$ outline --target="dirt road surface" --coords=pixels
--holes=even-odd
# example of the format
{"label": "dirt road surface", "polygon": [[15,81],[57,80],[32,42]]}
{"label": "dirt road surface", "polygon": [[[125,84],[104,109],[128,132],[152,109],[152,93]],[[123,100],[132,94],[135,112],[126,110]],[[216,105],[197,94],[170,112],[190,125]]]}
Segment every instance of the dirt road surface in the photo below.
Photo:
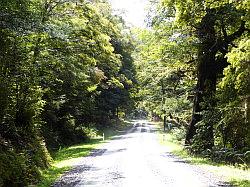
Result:
{"label": "dirt road surface", "polygon": [[107,143],[103,145],[100,149],[95,150],[91,155],[82,159],[83,160],[75,165],[74,169],[64,174],[53,186],[56,187],[82,187],[80,186],[89,187],[168,187],[204,187],[231,186],[225,183],[217,176],[203,170],[197,166],[191,165],[178,158],[170,153],[167,147],[160,146],[158,139],[158,135],[155,133],[156,127],[145,122],[143,123],[138,123],[123,135],[117,136]]}

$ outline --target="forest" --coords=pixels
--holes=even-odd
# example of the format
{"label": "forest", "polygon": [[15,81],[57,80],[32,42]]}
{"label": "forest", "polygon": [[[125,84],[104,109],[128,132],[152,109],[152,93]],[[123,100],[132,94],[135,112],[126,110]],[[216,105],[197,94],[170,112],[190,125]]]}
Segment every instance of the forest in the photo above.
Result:
{"label": "forest", "polygon": [[124,118],[138,118],[141,111],[148,114],[146,118],[164,121],[166,131],[170,131],[169,125],[177,129],[190,153],[232,163],[250,163],[250,41],[249,37],[250,25],[250,2],[246,0],[166,0],[152,1],[147,16],[147,28],[134,28],[128,26],[120,15],[115,15],[108,0],[0,0],[0,186],[24,186],[37,183],[40,178],[40,171],[49,167],[52,160],[51,153],[63,147],[87,141],[105,129],[112,128]]}

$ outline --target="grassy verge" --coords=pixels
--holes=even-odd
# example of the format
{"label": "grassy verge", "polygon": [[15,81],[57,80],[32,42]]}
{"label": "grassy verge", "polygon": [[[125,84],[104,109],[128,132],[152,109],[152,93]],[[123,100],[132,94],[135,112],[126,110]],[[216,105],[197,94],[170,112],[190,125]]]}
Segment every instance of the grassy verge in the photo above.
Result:
{"label": "grassy verge", "polygon": [[60,177],[63,173],[69,170],[73,167],[73,165],[80,161],[83,157],[89,155],[91,151],[101,145],[102,141],[102,139],[98,138],[100,139],[93,139],[86,143],[73,146],[65,148],[63,148],[54,153],[53,156],[54,157],[53,162],[51,165],[51,167],[45,170],[41,171],[42,178],[40,182],[35,186],[40,187],[47,187],[54,183],[56,179]]}
{"label": "grassy verge", "polygon": [[124,121],[115,128],[113,127],[104,130],[103,132],[105,136],[105,141],[103,141],[103,137],[102,136],[96,137],[96,138],[82,144],[72,146],[64,148],[61,149],[52,154],[53,158],[53,162],[49,168],[45,170],[41,171],[42,178],[40,182],[35,186],[40,187],[46,187],[50,186],[65,172],[69,170],[84,157],[89,155],[93,149],[95,149],[99,147],[104,143],[111,139],[112,139],[113,136],[121,134],[132,124],[128,121]]}
{"label": "grassy verge", "polygon": [[183,148],[183,144],[182,141],[178,141],[176,135],[176,134],[162,132],[162,130],[159,130],[159,140],[161,144],[168,147],[169,151],[176,155],[180,157],[187,162],[193,164],[197,165],[205,170],[213,173],[217,175],[222,177],[233,185],[236,186],[249,187],[250,185],[250,169],[244,169],[231,165],[226,165],[222,163],[216,163],[206,158],[201,157],[189,154],[188,151]]}

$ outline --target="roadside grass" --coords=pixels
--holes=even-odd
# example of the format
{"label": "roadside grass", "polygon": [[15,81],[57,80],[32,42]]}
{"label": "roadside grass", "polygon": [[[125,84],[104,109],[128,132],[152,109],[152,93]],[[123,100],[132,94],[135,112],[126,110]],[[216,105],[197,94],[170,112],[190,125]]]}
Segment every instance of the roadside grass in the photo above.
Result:
{"label": "roadside grass", "polygon": [[159,142],[163,145],[168,147],[169,152],[173,153],[175,155],[180,157],[185,161],[192,164],[197,165],[203,169],[207,171],[215,174],[221,177],[229,182],[234,186],[249,187],[250,185],[250,170],[249,168],[245,169],[243,169],[234,165],[226,165],[228,164],[214,162],[208,159],[209,158],[204,158],[200,156],[195,155],[191,155],[186,149],[185,150],[183,145],[184,145],[183,141],[179,141],[175,134],[171,133],[163,132],[160,128],[160,126],[158,126]]}
{"label": "roadside grass", "polygon": [[[102,132],[101,135],[84,143],[68,147],[63,148],[51,154],[53,158],[53,161],[48,169],[44,170],[41,171],[41,177],[42,175],[40,182],[36,185],[34,186],[41,187],[48,187],[52,185],[61,175],[67,171],[71,170],[74,166],[75,165],[81,161],[82,157],[86,157],[90,154],[92,150],[96,149],[102,145],[102,144],[107,142],[112,139],[113,136],[119,135],[125,132],[125,130],[132,124],[128,121],[123,121],[119,126],[106,129],[103,132],[105,136],[105,140],[103,142]],[[33,186],[35,185],[30,185]]]}
{"label": "roadside grass", "polygon": [[81,144],[64,148],[63,148],[59,150],[53,154],[53,162],[49,168],[45,170],[42,170],[41,173],[42,178],[40,182],[35,186],[39,187],[47,187],[52,185],[56,180],[58,178],[65,172],[73,168],[74,165],[79,162],[82,158],[82,157],[87,156],[89,155],[91,151],[99,146],[103,143],[102,139],[98,138],[97,139],[93,139],[86,143]]}

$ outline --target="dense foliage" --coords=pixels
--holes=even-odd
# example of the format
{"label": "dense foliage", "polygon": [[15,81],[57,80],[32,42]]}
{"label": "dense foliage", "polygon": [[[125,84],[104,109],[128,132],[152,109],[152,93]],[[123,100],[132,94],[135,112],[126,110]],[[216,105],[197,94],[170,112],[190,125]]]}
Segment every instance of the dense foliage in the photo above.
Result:
{"label": "dense foliage", "polygon": [[[127,27],[121,17],[114,15],[108,2],[103,0],[0,0],[0,141],[0,186],[22,186],[39,181],[40,169],[48,167],[51,159],[50,151],[55,148],[85,141],[99,130],[106,128],[120,117],[133,113],[143,118],[148,113],[155,119],[167,119],[168,127],[175,126],[185,133],[185,143],[192,152],[201,153],[216,159],[220,158],[236,162],[247,162],[250,158],[250,96],[250,63],[249,16],[250,4],[248,0],[167,0],[153,1],[149,16],[150,29],[134,29],[133,32]],[[136,104],[138,110],[133,110]]]}
{"label": "dense foliage", "polygon": [[131,55],[133,48],[133,42],[128,29],[120,17],[112,15],[110,5],[105,1],[65,0],[0,0],[0,7],[0,98],[0,186],[20,186],[35,182],[39,177],[39,170],[48,166],[51,158],[47,148],[54,148],[86,140],[89,136],[95,133],[95,129],[102,129],[109,125],[113,119],[130,111],[133,107],[132,93],[135,82],[135,72]]}
{"label": "dense foliage", "polygon": [[228,154],[227,149],[232,156],[241,155],[242,157],[237,156],[233,159],[241,162],[243,157],[245,162],[249,157],[250,144],[249,119],[249,99],[250,87],[249,82],[250,78],[249,49],[249,13],[250,5],[249,1],[244,0],[240,1],[186,0],[162,0],[153,4],[150,13],[150,21],[151,29],[147,31],[138,31],[138,48],[139,54],[136,61],[138,72],[138,79],[142,85],[139,95],[142,99],[141,106],[147,109],[154,116],[169,116],[168,122],[186,129],[186,135],[185,142],[189,147],[192,152],[213,156],[212,151]]}

